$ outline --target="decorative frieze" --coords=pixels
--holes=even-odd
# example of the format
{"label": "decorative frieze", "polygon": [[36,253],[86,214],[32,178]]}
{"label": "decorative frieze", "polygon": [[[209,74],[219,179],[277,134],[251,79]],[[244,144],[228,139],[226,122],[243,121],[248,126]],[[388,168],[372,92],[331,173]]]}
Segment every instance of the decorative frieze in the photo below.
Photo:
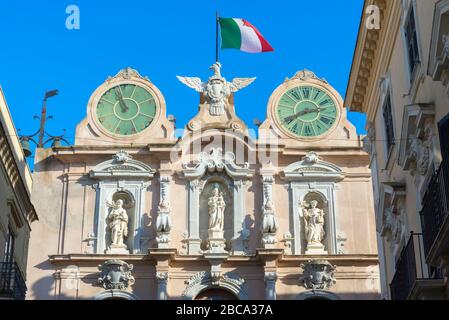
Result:
{"label": "decorative frieze", "polygon": [[368,29],[363,33],[363,37],[359,42],[359,46],[362,46],[357,50],[361,53],[356,56],[355,62],[358,66],[358,71],[356,76],[348,88],[353,88],[351,93],[352,99],[349,104],[352,111],[365,112],[368,106],[365,105],[369,85],[372,80],[372,72],[375,61],[377,59],[379,48],[379,41],[382,31],[388,29],[382,27],[386,17],[387,1],[385,0],[377,0],[373,3],[379,10],[379,21],[380,29],[372,28],[373,29]]}

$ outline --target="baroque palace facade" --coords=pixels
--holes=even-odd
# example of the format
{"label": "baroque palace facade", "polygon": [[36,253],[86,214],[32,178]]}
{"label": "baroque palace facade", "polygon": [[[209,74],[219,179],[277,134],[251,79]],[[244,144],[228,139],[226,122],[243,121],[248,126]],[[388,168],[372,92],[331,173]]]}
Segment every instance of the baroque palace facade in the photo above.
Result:
{"label": "baroque palace facade", "polygon": [[32,223],[39,219],[31,200],[31,196],[33,180],[31,172],[25,160],[25,156],[15,128],[1,86],[0,89],[0,300],[7,299],[14,299],[21,300],[26,298],[27,263],[29,243]]}
{"label": "baroque palace facade", "polygon": [[448,277],[449,273],[449,104],[448,96],[449,54],[449,0],[406,0],[396,1],[366,0],[364,10],[373,5],[380,9],[380,29],[369,29],[363,20],[360,28],[345,105],[353,111],[364,112],[367,116],[367,136],[365,140],[365,148],[370,155],[372,172],[383,298],[396,300],[411,299],[449,299]]}
{"label": "baroque palace facade", "polygon": [[166,116],[166,105],[162,93],[149,79],[128,68],[109,78],[92,94],[87,106],[87,117],[78,124],[74,146],[36,150],[33,200],[41,219],[33,227],[28,270],[28,299],[379,299],[380,293],[377,248],[369,158],[353,125],[347,120],[342,98],[325,80],[306,70],[298,72],[275,89],[268,103],[267,118],[259,127],[257,140],[236,113],[233,95],[256,79],[238,78],[229,83],[221,74],[221,65],[216,62],[211,68],[214,74],[204,83],[198,78],[178,77],[180,81],[196,91],[200,100],[198,113],[186,126],[182,137],[176,139],[174,121]]}

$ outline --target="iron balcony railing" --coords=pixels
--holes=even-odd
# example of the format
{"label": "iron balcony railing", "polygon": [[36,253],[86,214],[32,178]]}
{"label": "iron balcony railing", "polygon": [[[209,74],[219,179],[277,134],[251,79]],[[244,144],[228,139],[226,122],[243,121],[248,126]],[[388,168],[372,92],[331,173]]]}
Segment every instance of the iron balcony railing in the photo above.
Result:
{"label": "iron balcony railing", "polygon": [[441,278],[441,274],[437,269],[429,267],[425,262],[422,247],[422,234],[414,233],[412,232],[407,244],[403,249],[396,265],[396,272],[390,285],[391,299],[394,300],[407,300],[409,297],[411,292],[417,281],[429,279],[437,279]]}
{"label": "iron balcony railing", "polygon": [[20,300],[24,300],[26,295],[27,288],[23,277],[21,272],[19,268],[15,262],[0,262],[0,299],[4,298],[9,299]]}
{"label": "iron balcony railing", "polygon": [[423,199],[423,206],[420,214],[423,233],[424,252],[427,257],[432,247],[445,220],[449,214],[449,152],[444,157],[439,169],[434,174],[429,184],[428,189]]}

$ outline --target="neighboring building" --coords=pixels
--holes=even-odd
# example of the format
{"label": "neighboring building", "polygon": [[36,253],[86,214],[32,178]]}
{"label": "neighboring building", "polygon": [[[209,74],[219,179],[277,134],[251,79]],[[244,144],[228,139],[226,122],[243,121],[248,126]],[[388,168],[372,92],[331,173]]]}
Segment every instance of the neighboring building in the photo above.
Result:
{"label": "neighboring building", "polygon": [[378,262],[369,158],[353,125],[348,122],[341,97],[326,81],[305,70],[286,80],[275,90],[268,103],[267,118],[260,126],[257,141],[235,112],[234,93],[255,80],[238,78],[228,83],[221,75],[221,64],[213,64],[214,74],[203,84],[199,78],[178,77],[182,82],[199,92],[199,112],[187,125],[180,139],[174,137],[174,120],[167,120],[164,96],[151,81],[128,68],[109,78],[92,94],[87,106],[87,117],[77,125],[74,146],[36,150],[33,199],[38,211],[44,213],[36,225],[30,247],[29,277],[30,299],[367,299],[380,298]]}
{"label": "neighboring building", "polygon": [[382,296],[387,299],[449,299],[448,273],[449,269],[449,107],[448,93],[449,67],[449,1],[424,0],[378,1],[366,0],[364,10],[369,14],[377,11],[369,5],[376,5],[380,10],[380,30],[367,29],[366,20],[361,23],[345,104],[353,111],[364,112],[367,116],[366,150],[370,153],[382,280]]}
{"label": "neighboring building", "polygon": [[0,86],[0,299],[25,299],[27,289],[25,283],[26,277],[28,249],[32,222],[38,219],[34,208],[30,201],[32,184],[32,177],[28,166],[4,96]]}

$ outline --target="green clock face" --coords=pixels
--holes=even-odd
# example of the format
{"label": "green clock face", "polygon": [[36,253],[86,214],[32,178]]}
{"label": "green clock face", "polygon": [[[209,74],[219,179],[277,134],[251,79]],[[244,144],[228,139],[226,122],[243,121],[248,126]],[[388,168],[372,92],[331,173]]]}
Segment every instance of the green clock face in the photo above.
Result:
{"label": "green clock face", "polygon": [[112,134],[126,136],[136,134],[148,128],[154,119],[157,109],[156,102],[152,94],[142,87],[132,84],[122,84],[108,90],[100,99],[96,109],[96,116],[98,121],[102,127]]}
{"label": "green clock face", "polygon": [[298,137],[315,137],[323,135],[333,126],[337,119],[338,114],[337,107],[333,99],[324,91],[318,88],[310,86],[300,86],[291,89],[284,94],[280,99],[276,108],[277,118],[284,129]]}

